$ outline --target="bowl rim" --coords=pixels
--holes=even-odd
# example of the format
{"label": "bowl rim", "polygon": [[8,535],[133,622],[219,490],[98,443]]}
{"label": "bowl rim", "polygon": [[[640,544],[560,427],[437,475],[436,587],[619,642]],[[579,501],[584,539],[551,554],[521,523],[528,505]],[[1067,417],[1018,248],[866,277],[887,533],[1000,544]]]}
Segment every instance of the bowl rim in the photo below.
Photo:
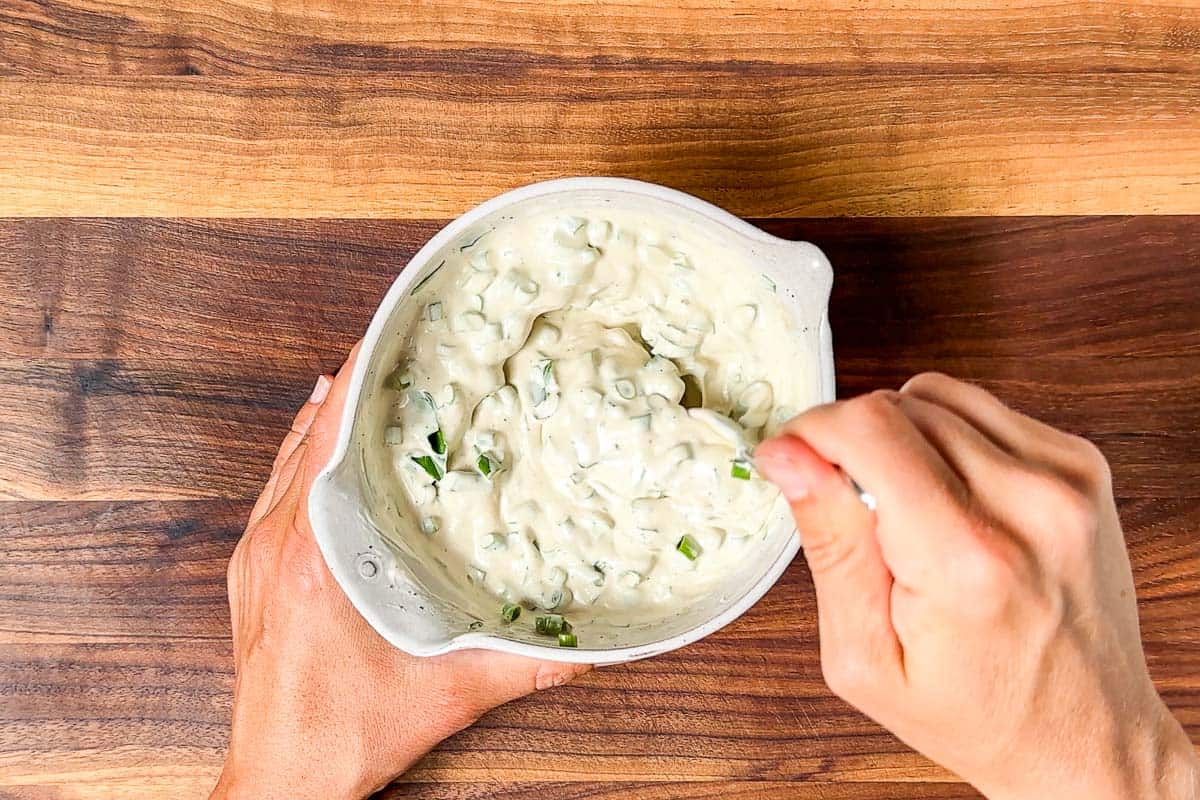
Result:
{"label": "bowl rim", "polygon": [[350,561],[337,558],[332,533],[315,523],[321,517],[318,508],[349,454],[353,424],[371,359],[389,318],[423,268],[442,249],[478,221],[515,204],[550,195],[579,192],[622,193],[663,202],[697,213],[747,238],[777,249],[785,247],[804,252],[816,261],[826,290],[819,328],[817,349],[821,402],[833,401],[835,392],[832,337],[828,319],[828,292],[832,284],[832,268],[821,250],[808,242],[787,240],[772,235],[713,204],[692,195],[657,184],[632,179],[609,177],[571,177],[536,182],[507,191],[479,204],[447,223],[412,256],[381,299],[363,336],[357,360],[352,371],[333,453],[315,478],[307,501],[310,521],[324,561],[358,613],[389,643],[414,656],[434,656],[460,649],[484,649],[562,662],[604,664],[632,661],[677,649],[715,632],[746,612],[775,584],[800,549],[800,536],[794,529],[777,558],[747,590],[719,614],[683,632],[650,643],[616,648],[566,648],[515,641],[486,633],[472,631],[448,636],[445,641],[432,647],[409,636],[374,603],[368,602],[368,588],[359,581]]}

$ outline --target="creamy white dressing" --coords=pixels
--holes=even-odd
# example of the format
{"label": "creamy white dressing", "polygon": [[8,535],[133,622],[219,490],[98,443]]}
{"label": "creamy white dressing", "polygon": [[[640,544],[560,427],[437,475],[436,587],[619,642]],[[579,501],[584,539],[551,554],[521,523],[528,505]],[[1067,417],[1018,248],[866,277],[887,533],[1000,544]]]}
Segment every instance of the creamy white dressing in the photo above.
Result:
{"label": "creamy white dressing", "polygon": [[383,438],[396,477],[419,520],[419,545],[435,550],[438,560],[503,601],[569,614],[572,610],[640,617],[671,610],[715,589],[762,544],[767,530],[788,511],[778,492],[753,471],[748,457],[754,445],[802,407],[810,393],[789,316],[769,279],[685,224],[592,207],[509,220],[461,244],[406,302],[421,305],[420,316],[407,332],[404,356],[387,381],[396,398]]}

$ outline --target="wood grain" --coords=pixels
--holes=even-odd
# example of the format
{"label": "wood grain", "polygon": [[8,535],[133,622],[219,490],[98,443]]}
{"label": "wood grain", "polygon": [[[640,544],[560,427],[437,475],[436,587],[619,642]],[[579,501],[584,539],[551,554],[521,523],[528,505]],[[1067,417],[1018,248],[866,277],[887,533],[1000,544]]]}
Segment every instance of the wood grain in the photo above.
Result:
{"label": "wood grain", "polygon": [[[440,223],[369,220],[11,220],[0,224],[0,437],[0,581],[0,797],[201,798],[212,783],[224,748],[232,677],[223,579],[227,560],[279,441],[317,371],[335,367],[397,271]],[[938,367],[979,380],[1025,410],[1097,439],[1113,464],[1151,671],[1162,694],[1194,737],[1200,737],[1200,636],[1194,623],[1200,604],[1200,330],[1200,218],[766,220],[772,233],[815,241],[829,253],[838,271],[832,310],[842,393],[895,385],[916,370]],[[747,616],[707,639],[661,658],[597,671],[575,684],[505,707],[437,748],[384,797],[743,798],[954,798],[978,796],[828,693],[820,678],[811,578],[800,560]]]}
{"label": "wood grain", "polygon": [[[413,251],[440,225],[434,222],[300,221],[14,220],[0,223],[0,286],[8,287],[7,313],[0,321],[0,416],[13,422],[0,428],[0,497],[27,499],[253,498],[283,433],[319,371],[335,369],[366,325],[372,309]],[[1021,409],[1096,440],[1114,464],[1120,493],[1129,497],[1169,497],[1180,485],[1199,484],[1200,376],[1200,223],[1194,218],[815,221],[767,221],[772,233],[815,241],[827,250],[837,270],[832,312],[842,394],[898,385],[915,372],[940,368],[981,382]]]}
{"label": "wood grain", "polygon": [[[337,358],[313,368],[271,362],[152,362],[136,361],[64,362],[54,360],[0,361],[0,417],[14,421],[0,428],[0,498],[45,500],[106,499],[252,498],[260,490],[278,445],[320,369],[336,369]],[[917,371],[945,369],[992,388],[1016,406],[1093,439],[1111,460],[1120,491],[1130,497],[1152,497],[1200,482],[1200,450],[1196,448],[1200,413],[1194,399],[1200,391],[1200,355],[1165,358],[1043,358],[1033,361],[1018,357],[923,359],[897,355],[882,365],[875,359],[841,358],[840,386],[846,396],[877,388],[896,388]],[[360,326],[347,326],[347,338],[353,338]]]}
{"label": "wood grain", "polygon": [[283,5],[252,0],[135,4],[105,0],[11,0],[0,11],[0,74],[123,75],[171,75],[405,73],[516,74],[535,66],[551,66],[564,76],[587,75],[610,66],[635,64],[648,71],[682,64],[717,65],[732,74],[759,73],[999,72],[1088,71],[1097,72],[1200,71],[1200,10],[1193,3],[1131,0],[1110,3],[979,0],[919,0],[886,6],[834,0],[815,6],[795,2],[691,0],[669,4],[635,1],[606,4],[602,10],[584,2],[384,2],[380,0],[327,0]]}
{"label": "wood grain", "polygon": [[[977,380],[1019,408],[1095,439],[1111,461],[1133,567],[1149,665],[1162,695],[1198,741],[1200,734],[1200,217],[1062,217],[1066,214],[1200,214],[1200,6],[1192,0],[902,0],[608,2],[317,0],[8,0],[0,5],[0,217],[0,335],[0,798],[26,799],[206,797],[225,747],[232,678],[224,567],[284,431],[318,372],[336,367],[407,258],[447,219],[495,193],[541,178],[604,173],[657,181],[698,194],[787,237],[816,241],[838,272],[832,308],[842,394],[896,385],[915,371],[937,368]],[[381,797],[446,799],[779,798],[854,800],[979,797],[829,694],[820,680],[811,579],[800,561],[749,615],[704,641],[656,660],[596,671],[577,683],[506,707],[441,746]]]}
{"label": "wood grain", "polygon": [[[0,503],[0,674],[9,688],[0,726],[0,786],[86,786],[88,796],[150,796],[152,790],[201,795],[215,774],[225,741],[231,679],[228,622],[222,587],[225,562],[239,535],[250,504],[225,502]],[[639,797],[707,797],[731,781],[747,782],[737,791],[782,794],[788,782],[854,783],[847,789],[810,787],[811,797],[888,797],[892,780],[946,781],[949,775],[910,752],[828,693],[820,680],[811,579],[801,560],[745,618],[687,649],[648,662],[605,668],[571,686],[502,708],[478,725],[447,742],[406,777],[421,784],[396,795],[445,797],[454,789],[432,787],[428,781],[467,782],[464,793],[500,790],[500,782],[534,781],[557,789],[553,796],[604,796],[630,780],[689,781],[686,788],[631,786]],[[1121,501],[1120,506],[1136,574],[1144,636],[1154,677],[1165,697],[1193,734],[1200,734],[1200,641],[1185,608],[1200,604],[1200,542],[1188,528],[1200,519],[1200,499]],[[895,796],[975,796],[953,786],[945,792]],[[558,784],[544,781],[585,784],[557,794]],[[717,780],[717,788],[702,789],[689,782]]]}
{"label": "wood grain", "polygon": [[516,76],[424,74],[395,77],[345,77],[80,79],[8,78],[0,88],[0,216],[451,217],[496,193],[530,181],[573,174],[609,174],[653,180],[698,194],[744,216],[1200,213],[1200,184],[1193,166],[1200,161],[1200,76],[1156,74],[1012,76],[733,76],[692,68],[647,72],[619,66],[579,81],[559,80],[554,69],[533,68]]}
{"label": "wood grain", "polygon": [[977,800],[980,796],[969,787],[959,784],[900,783],[878,782],[842,784],[831,783],[799,784],[780,781],[706,781],[702,782],[639,782],[582,783],[548,782],[502,784],[486,783],[399,783],[377,796],[381,800],[402,800],[407,797],[430,800],[508,800],[515,798],[550,797],[560,800],[755,800],[780,797],[819,800]]}

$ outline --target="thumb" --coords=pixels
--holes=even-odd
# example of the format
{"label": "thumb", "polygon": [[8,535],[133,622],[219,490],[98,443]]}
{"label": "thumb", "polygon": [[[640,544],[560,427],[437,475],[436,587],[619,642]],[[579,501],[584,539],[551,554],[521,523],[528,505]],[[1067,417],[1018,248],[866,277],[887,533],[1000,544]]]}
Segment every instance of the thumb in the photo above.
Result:
{"label": "thumb", "polygon": [[491,709],[534,692],[562,685],[592,669],[591,665],[538,660],[518,655],[485,650],[467,649],[436,657],[450,674],[455,675],[460,698],[476,717]]}
{"label": "thumb", "polygon": [[800,439],[791,435],[766,440],[755,449],[755,463],[760,472],[778,487],[788,501],[802,539],[805,556],[811,571],[817,595],[822,664],[827,681],[838,694],[855,693],[859,683],[876,684],[889,673],[899,676],[901,668],[900,645],[891,622],[890,608],[893,577],[883,558],[875,533],[876,515],[866,508],[842,472]]}

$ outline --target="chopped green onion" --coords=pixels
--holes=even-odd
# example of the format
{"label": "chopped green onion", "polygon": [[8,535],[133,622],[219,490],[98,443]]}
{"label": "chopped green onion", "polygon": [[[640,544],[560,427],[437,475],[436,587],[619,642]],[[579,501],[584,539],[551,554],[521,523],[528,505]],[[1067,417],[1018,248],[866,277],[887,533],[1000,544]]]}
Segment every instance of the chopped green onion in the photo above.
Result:
{"label": "chopped green onion", "polygon": [[547,360],[542,367],[542,371],[543,381],[548,383],[552,377],[554,364],[553,360]]}
{"label": "chopped green onion", "polygon": [[436,481],[440,480],[443,476],[441,468],[431,456],[418,456],[411,459],[420,466]]}
{"label": "chopped green onion", "polygon": [[677,544],[676,549],[688,559],[693,561],[697,559],[700,554],[700,546],[691,536],[686,534],[680,538]]}
{"label": "chopped green onion", "polygon": [[738,479],[747,480],[751,479],[751,469],[749,463],[744,461],[733,461],[731,468],[731,476]]}
{"label": "chopped green onion", "polygon": [[490,476],[493,469],[491,461],[487,455],[481,454],[477,460],[477,467],[479,472],[485,477]]}
{"label": "chopped green onion", "polygon": [[436,454],[440,455],[444,455],[447,449],[445,437],[440,427],[427,437],[431,447]]}
{"label": "chopped green onion", "polygon": [[501,609],[501,617],[505,622],[510,623],[514,621],[520,616],[521,608],[519,605],[511,603],[505,603]]}
{"label": "chopped green onion", "polygon": [[577,638],[575,634],[570,632],[560,632],[558,635],[558,644],[562,647],[569,647],[573,648],[577,646]]}
{"label": "chopped green onion", "polygon": [[545,635],[558,635],[564,631],[565,621],[561,615],[555,614],[551,614],[537,617],[535,621],[535,629],[537,633]]}
{"label": "chopped green onion", "polygon": [[389,388],[398,391],[402,391],[411,387],[413,383],[411,375],[405,367],[398,367],[385,378],[385,385]]}
{"label": "chopped green onion", "polygon": [[427,306],[428,317],[431,322],[436,322],[442,320],[442,304],[439,302],[433,302]]}

